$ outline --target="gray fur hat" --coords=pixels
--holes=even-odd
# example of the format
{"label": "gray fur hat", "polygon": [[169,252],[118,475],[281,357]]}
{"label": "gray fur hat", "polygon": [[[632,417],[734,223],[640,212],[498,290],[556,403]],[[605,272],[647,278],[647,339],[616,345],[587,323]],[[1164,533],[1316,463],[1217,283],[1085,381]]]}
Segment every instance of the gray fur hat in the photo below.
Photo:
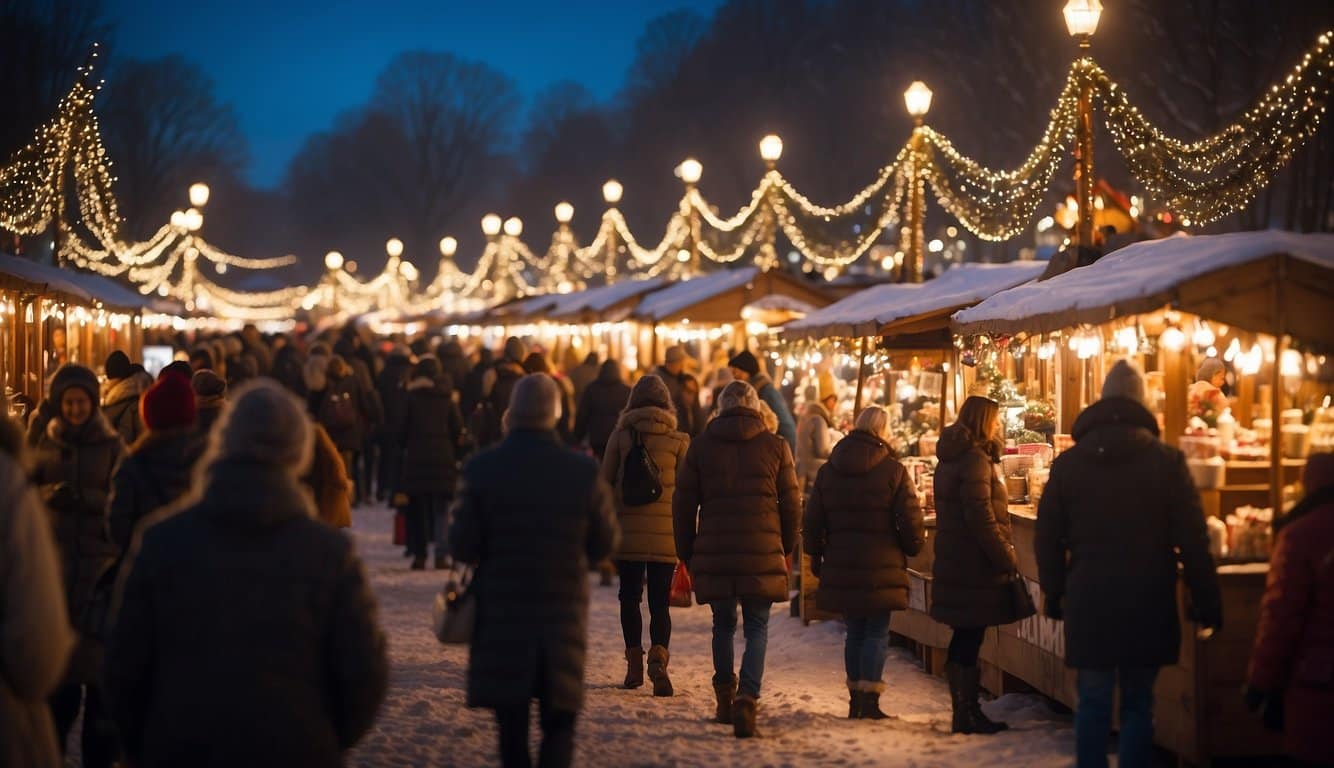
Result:
{"label": "gray fur hat", "polygon": [[279,384],[269,379],[254,379],[237,388],[225,406],[212,433],[211,452],[215,460],[246,460],[280,466],[296,476],[304,473],[310,464],[313,448],[313,432],[303,404]]}
{"label": "gray fur hat", "polygon": [[730,383],[725,387],[719,396],[719,410],[724,411],[737,407],[742,407],[757,411],[760,409],[760,401],[756,390],[748,383],[738,380]]}
{"label": "gray fur hat", "polygon": [[561,413],[561,392],[555,381],[548,375],[541,373],[535,373],[524,376],[516,383],[512,392],[509,405],[504,415],[504,425],[507,432],[521,429],[540,430],[554,430]]}

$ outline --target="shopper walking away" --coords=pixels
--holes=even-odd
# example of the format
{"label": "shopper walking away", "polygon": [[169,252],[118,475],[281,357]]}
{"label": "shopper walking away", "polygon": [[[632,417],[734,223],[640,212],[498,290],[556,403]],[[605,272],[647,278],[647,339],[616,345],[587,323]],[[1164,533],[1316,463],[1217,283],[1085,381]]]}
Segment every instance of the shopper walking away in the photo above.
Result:
{"label": "shopper walking away", "polygon": [[1202,626],[1217,630],[1222,622],[1219,584],[1208,546],[1202,506],[1182,452],[1159,441],[1157,421],[1145,405],[1142,373],[1122,360],[1107,374],[1100,400],[1081,412],[1071,431],[1076,443],[1055,460],[1038,509],[1035,548],[1047,616],[1064,620],[1066,665],[1077,670],[1076,755],[1079,766],[1106,766],[1114,692],[1120,687],[1119,766],[1146,766],[1151,763],[1153,685],[1160,667],[1177,662],[1181,635],[1177,603],[1178,565],[1190,594],[1190,617]]}
{"label": "shopper walking away", "polygon": [[406,388],[406,394],[399,421],[392,430],[399,438],[393,462],[400,471],[394,482],[394,491],[408,495],[407,524],[407,545],[413,556],[412,570],[425,568],[428,542],[435,540],[435,568],[446,567],[448,509],[453,497],[458,472],[457,457],[464,430],[462,418],[449,390],[443,385],[440,364],[435,358],[427,357],[416,363]]}
{"label": "shopper walking away", "polygon": [[920,553],[925,541],[925,528],[915,486],[889,444],[890,420],[886,410],[873,404],[859,414],[854,431],[834,446],[828,462],[820,469],[806,504],[803,526],[803,550],[810,556],[812,572],[820,579],[815,599],[822,610],[844,615],[847,628],[845,655],[850,719],[886,719],[878,703],[886,684],[882,680],[888,649],[888,635],[891,611],[907,609],[910,600],[906,557]]}
{"label": "shopper walking away", "polygon": [[[497,446],[473,457],[465,466],[455,503],[451,545],[455,559],[476,566],[473,588],[477,596],[477,616],[467,674],[467,705],[496,710],[502,765],[530,766],[528,743],[530,701],[538,698],[543,736],[538,763],[545,768],[559,768],[573,763],[575,720],[583,702],[586,647],[589,567],[617,549],[618,530],[611,494],[594,461],[563,446],[554,434],[561,391],[545,374],[531,374],[516,383],[505,419],[506,436]],[[524,482],[515,482],[515,467],[524,467]]]}
{"label": "shopper walking away", "polygon": [[631,387],[625,383],[623,369],[616,360],[608,360],[602,364],[597,379],[586,388],[577,408],[574,428],[571,438],[571,444],[578,446],[586,444],[596,458],[601,459],[605,452],[607,444],[631,395]]}
{"label": "shopper walking away", "polygon": [[134,765],[341,766],[346,751],[369,729],[387,688],[387,651],[362,565],[346,536],[316,520],[311,501],[298,479],[311,459],[311,427],[300,402],[275,382],[257,379],[237,389],[218,424],[187,507],[169,516],[159,513],[146,522],[127,561],[108,656],[108,686],[129,758]]}
{"label": "shopper walking away", "polygon": [[194,430],[201,447],[205,445],[212,428],[221,412],[227,393],[225,380],[210,370],[202,369],[195,372],[190,382],[195,397],[196,413]]}
{"label": "shopper walking away", "polygon": [[[689,438],[677,429],[677,420],[671,406],[671,394],[664,382],[652,373],[637,381],[602,460],[602,477],[613,487],[622,533],[620,546],[614,557],[620,580],[619,594],[621,627],[625,639],[627,670],[624,687],[637,688],[644,684],[644,655],[640,604],[647,585],[650,620],[650,648],[648,652],[648,672],[655,696],[672,696],[674,691],[668,672],[671,623],[668,601],[677,558],[673,534],[672,505],[678,470],[687,450]],[[643,499],[652,497],[655,486],[659,495],[646,503]]]}
{"label": "shopper walking away", "polygon": [[834,429],[831,413],[837,402],[836,394],[831,389],[825,390],[823,382],[820,387],[807,387],[805,409],[797,429],[796,460],[797,472],[804,488],[808,488],[814,481],[819,470],[830,456],[834,442],[830,434]]}
{"label": "shopper walking away", "polygon": [[954,424],[943,430],[937,446],[938,467],[933,480],[937,517],[931,617],[953,628],[946,668],[952,703],[952,732],[970,734],[991,734],[1007,729],[1006,723],[993,721],[984,714],[979,703],[980,673],[978,655],[988,627],[1011,623],[1033,613],[1015,599],[1015,582],[1019,580],[1017,559],[1013,548],[1006,489],[996,472],[1003,446],[999,407],[994,401],[981,397],[967,397]]}
{"label": "shopper walking away", "polygon": [[[678,555],[689,567],[698,601],[710,605],[713,613],[713,682],[717,701],[716,720],[733,725],[735,735],[742,738],[756,735],[756,712],[763,674],[769,614],[772,603],[788,599],[788,572],[785,558],[796,546],[802,501],[788,444],[765,428],[759,409],[760,401],[754,389],[744,382],[733,382],[722,391],[719,414],[689,446],[676,486],[673,502],[674,534]],[[734,672],[733,645],[738,604],[743,612],[745,644],[739,684]]]}

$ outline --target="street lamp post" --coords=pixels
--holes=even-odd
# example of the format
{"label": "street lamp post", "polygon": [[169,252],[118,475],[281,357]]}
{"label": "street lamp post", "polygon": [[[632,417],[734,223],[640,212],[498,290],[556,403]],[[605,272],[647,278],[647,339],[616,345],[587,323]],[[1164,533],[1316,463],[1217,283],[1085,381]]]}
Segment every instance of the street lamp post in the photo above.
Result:
{"label": "street lamp post", "polygon": [[930,109],[933,93],[922,81],[914,81],[904,93],[905,106],[914,123],[908,158],[908,191],[909,201],[906,224],[906,240],[903,244],[904,257],[902,265],[901,282],[921,282],[923,277],[925,244],[924,230],[925,222],[925,186],[924,169],[921,157],[924,151],[923,128],[924,118]]}
{"label": "street lamp post", "polygon": [[[607,247],[605,270],[606,279],[608,283],[612,282],[617,274],[617,260],[618,246],[615,227],[608,232],[606,239]],[[615,209],[623,196],[623,188],[620,182],[614,179],[609,179],[602,186],[603,199],[610,209]]]}
{"label": "street lamp post", "polygon": [[338,306],[338,288],[337,271],[343,268],[344,262],[344,257],[339,251],[331,250],[325,254],[324,262],[331,287],[331,306],[336,313]]}
{"label": "street lamp post", "polygon": [[[766,218],[758,261],[761,270],[766,272],[778,265],[779,261],[776,253],[777,209],[774,198],[777,194],[777,183],[771,183],[766,193],[770,198],[764,214]],[[783,143],[780,137],[774,134],[768,134],[759,141],[759,152],[766,166],[766,175],[771,177],[776,176],[776,165],[783,152]]]}
{"label": "street lamp post", "polygon": [[[700,256],[699,241],[701,230],[699,215],[693,200],[697,185],[702,177],[702,163],[691,156],[682,161],[677,170],[677,174],[681,179],[686,188],[682,206],[687,222],[689,244],[687,248],[678,249],[677,264],[673,269],[679,274],[695,275],[700,272]],[[683,260],[681,256],[682,251],[686,254]]]}
{"label": "street lamp post", "polygon": [[[1078,114],[1076,128],[1076,191],[1077,203],[1076,246],[1080,251],[1097,247],[1094,229],[1094,196],[1095,174],[1093,152],[1092,83],[1084,77],[1079,85]],[[1101,0],[1069,0],[1063,10],[1068,31],[1078,42],[1081,54],[1085,56],[1090,48],[1092,36],[1096,30],[1102,9]]]}

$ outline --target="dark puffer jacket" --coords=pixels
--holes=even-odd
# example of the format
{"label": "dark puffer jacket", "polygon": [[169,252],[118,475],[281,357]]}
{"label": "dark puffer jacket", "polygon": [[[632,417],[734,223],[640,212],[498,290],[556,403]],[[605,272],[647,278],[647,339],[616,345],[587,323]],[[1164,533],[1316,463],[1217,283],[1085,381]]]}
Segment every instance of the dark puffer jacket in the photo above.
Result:
{"label": "dark puffer jacket", "polygon": [[602,365],[597,379],[586,387],[578,404],[571,442],[578,445],[586,439],[594,454],[600,458],[604,455],[607,444],[617,425],[621,412],[626,408],[632,389],[624,380],[621,366],[615,361],[609,360]]}
{"label": "dark puffer jacket", "polygon": [[1019,619],[1012,605],[1010,583],[1017,571],[1017,559],[1013,548],[1006,489],[982,441],[961,424],[957,423],[943,430],[937,446],[937,457],[941,460],[934,477],[934,491],[937,515],[937,532],[933,573],[931,617],[953,627],[981,627],[1005,624]]}
{"label": "dark puffer jacket", "polygon": [[795,549],[801,513],[801,498],[790,448],[782,438],[768,431],[758,411],[736,406],[719,414],[691,444],[678,477],[673,504],[674,532],[678,556],[688,564],[698,602],[705,603],[734,598],[782,601],[788,599],[788,576],[785,557]]}
{"label": "dark puffer jacket", "polygon": [[109,504],[109,519],[112,538],[121,551],[128,550],[135,527],[143,519],[158,509],[173,503],[189,489],[192,481],[192,470],[204,447],[199,435],[191,427],[186,429],[147,433],[128,452],[115,472]]}
{"label": "dark puffer jacket", "polygon": [[145,429],[139,411],[140,396],[154,383],[150,376],[136,372],[122,379],[107,382],[103,399],[102,411],[108,422],[121,436],[127,446],[137,440]]}
{"label": "dark puffer jacket", "polygon": [[107,655],[107,689],[129,756],[136,766],[340,766],[342,753],[369,729],[387,688],[387,649],[376,620],[376,606],[360,562],[347,536],[315,519],[309,495],[283,470],[255,462],[229,461],[211,467],[198,501],[172,515],[168,509],[148,519],[126,564],[117,618]]}
{"label": "dark puffer jacket", "polygon": [[855,430],[834,446],[828,461],[818,471],[814,487],[807,501],[803,529],[803,548],[813,559],[824,558],[816,600],[821,609],[855,618],[872,617],[907,608],[909,587],[906,557],[920,553],[925,541],[923,517],[916,492],[903,465],[896,460],[888,444],[868,432]]}
{"label": "dark puffer jacket", "polygon": [[[607,557],[616,547],[618,531],[610,490],[598,474],[598,464],[560,444],[554,432],[514,430],[498,445],[475,456],[466,464],[455,502],[451,546],[457,560],[478,565],[474,584],[478,610],[469,663],[467,696],[468,706],[501,709],[525,706],[539,694],[549,710],[575,713],[583,706],[586,645],[589,567]],[[516,482],[515,467],[523,467],[523,480]]]}
{"label": "dark puffer jacket", "polygon": [[463,433],[462,417],[448,390],[441,383],[421,376],[408,383],[398,425],[392,430],[399,438],[398,475],[395,490],[410,494],[453,494],[458,475],[457,452]]}
{"label": "dark puffer jacket", "polygon": [[1035,547],[1043,593],[1064,608],[1067,665],[1074,667],[1159,666],[1177,662],[1181,636],[1176,595],[1180,560],[1196,614],[1209,623],[1221,619],[1220,593],[1215,568],[1209,552],[1202,508],[1182,452],[1159,441],[1156,420],[1142,405],[1125,398],[1106,398],[1090,406],[1077,418],[1072,432],[1077,444],[1056,459],[1039,505]]}
{"label": "dark puffer jacket", "polygon": [[[622,532],[621,543],[615,555],[615,559],[627,561],[675,563],[677,559],[673,536],[672,504],[679,470],[689,444],[688,438],[676,429],[677,419],[671,412],[657,407],[647,406],[623,412],[617,429],[608,443],[602,464],[602,475],[614,491]],[[662,494],[655,503],[629,508],[622,503],[621,482],[626,457],[634,444],[630,429],[635,430],[658,469]]]}

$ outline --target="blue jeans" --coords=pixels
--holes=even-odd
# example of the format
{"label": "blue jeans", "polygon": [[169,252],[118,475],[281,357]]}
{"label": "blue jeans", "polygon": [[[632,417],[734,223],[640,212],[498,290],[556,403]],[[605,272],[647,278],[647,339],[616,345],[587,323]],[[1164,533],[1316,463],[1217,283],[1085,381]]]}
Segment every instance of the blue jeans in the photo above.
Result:
{"label": "blue jeans", "polygon": [[1078,768],[1102,768],[1108,765],[1107,750],[1112,721],[1113,695],[1119,680],[1120,694],[1120,727],[1118,757],[1119,768],[1147,768],[1152,760],[1153,722],[1153,689],[1159,667],[1122,667],[1118,668],[1082,668],[1077,671],[1078,706],[1075,717],[1076,755]]}
{"label": "blue jeans", "polygon": [[738,692],[755,698],[759,698],[765,660],[768,623],[772,602],[760,599],[739,599],[734,598],[710,603],[713,614],[712,649],[715,671],[714,682],[729,681],[733,676],[734,660],[733,641],[737,624],[737,607],[739,602],[742,611],[745,646],[741,663]]}
{"label": "blue jeans", "polygon": [[887,612],[886,615],[868,618],[846,618],[847,634],[845,644],[845,668],[848,681],[867,681],[880,683],[887,657],[890,616]]}

